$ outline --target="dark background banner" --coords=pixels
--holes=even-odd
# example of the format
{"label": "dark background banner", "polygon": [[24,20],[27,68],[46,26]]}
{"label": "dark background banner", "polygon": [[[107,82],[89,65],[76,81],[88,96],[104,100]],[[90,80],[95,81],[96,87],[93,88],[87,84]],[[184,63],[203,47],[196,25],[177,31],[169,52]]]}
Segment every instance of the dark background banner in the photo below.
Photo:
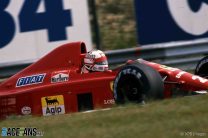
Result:
{"label": "dark background banner", "polygon": [[[197,34],[199,35],[192,34],[185,31],[180,27],[174,19],[170,11],[169,12],[168,0],[135,0],[136,13],[138,38],[139,44],[143,45],[157,43],[186,40],[190,40],[208,37],[208,31],[202,34]],[[200,12],[200,8],[202,7],[202,4],[207,4],[208,0],[180,0],[183,1],[187,1],[189,7],[193,12],[194,13]],[[208,11],[207,9],[207,13],[204,14],[206,19],[208,20]],[[182,7],[178,6],[181,8],[184,8]],[[187,19],[190,17],[186,17]],[[192,22],[189,23],[192,24]]]}

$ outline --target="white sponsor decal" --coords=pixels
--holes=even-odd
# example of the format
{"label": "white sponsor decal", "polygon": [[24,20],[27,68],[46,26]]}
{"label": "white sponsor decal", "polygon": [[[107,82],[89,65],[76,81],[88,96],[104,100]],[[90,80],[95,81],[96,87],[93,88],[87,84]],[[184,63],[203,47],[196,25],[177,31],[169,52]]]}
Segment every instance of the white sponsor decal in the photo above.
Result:
{"label": "white sponsor decal", "polygon": [[194,80],[198,80],[202,83],[206,83],[208,80],[198,76],[193,75],[195,76],[192,76],[193,81]]}
{"label": "white sponsor decal", "polygon": [[180,72],[176,75],[176,78],[179,78],[177,79],[181,78],[182,75],[186,73],[187,72],[182,71]]}
{"label": "white sponsor decal", "polygon": [[38,84],[43,83],[44,79],[46,75],[46,73],[42,74],[38,74],[29,76],[22,77],[17,80],[16,87],[20,87],[30,85]]}
{"label": "white sponsor decal", "polygon": [[21,111],[23,115],[27,115],[31,114],[31,108],[29,106],[26,106],[22,107]]}
{"label": "white sponsor decal", "polygon": [[62,71],[54,72],[53,71],[51,79],[51,83],[65,82],[69,80],[69,72],[66,70]]}
{"label": "white sponsor decal", "polygon": [[109,100],[104,100],[104,104],[107,105],[115,104],[115,100],[113,99],[107,99]]}

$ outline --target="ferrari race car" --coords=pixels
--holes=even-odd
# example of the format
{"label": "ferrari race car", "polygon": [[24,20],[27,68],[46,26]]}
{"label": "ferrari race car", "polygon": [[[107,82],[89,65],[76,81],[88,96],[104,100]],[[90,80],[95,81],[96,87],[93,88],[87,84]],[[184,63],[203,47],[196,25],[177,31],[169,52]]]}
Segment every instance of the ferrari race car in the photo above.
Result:
{"label": "ferrari race car", "polygon": [[151,98],[156,99],[169,98],[173,96],[172,88],[177,88],[189,92],[205,92],[208,88],[208,80],[205,78],[208,73],[206,58],[200,61],[196,69],[197,76],[176,68],[169,67],[140,59],[134,61],[130,60],[114,69],[101,72],[97,72],[81,73],[81,69],[83,65],[83,60],[87,52],[85,43],[81,42],[75,42],[63,45],[57,48],[39,60],[0,84],[0,117],[4,118],[10,115],[41,115],[45,116],[62,114],[81,111],[90,110],[97,108],[104,108],[111,107],[116,103],[137,102],[139,103]]}

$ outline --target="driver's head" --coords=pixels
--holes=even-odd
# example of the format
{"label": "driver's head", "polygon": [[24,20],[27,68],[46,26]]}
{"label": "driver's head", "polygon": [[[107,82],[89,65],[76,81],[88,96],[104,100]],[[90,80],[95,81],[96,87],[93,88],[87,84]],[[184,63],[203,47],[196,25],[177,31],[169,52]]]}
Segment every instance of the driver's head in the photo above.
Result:
{"label": "driver's head", "polygon": [[103,52],[99,50],[91,50],[93,51],[88,51],[90,52],[86,53],[84,60],[84,68],[85,68],[90,71],[98,71],[102,72],[103,71],[107,71],[108,69],[108,65],[107,58]]}

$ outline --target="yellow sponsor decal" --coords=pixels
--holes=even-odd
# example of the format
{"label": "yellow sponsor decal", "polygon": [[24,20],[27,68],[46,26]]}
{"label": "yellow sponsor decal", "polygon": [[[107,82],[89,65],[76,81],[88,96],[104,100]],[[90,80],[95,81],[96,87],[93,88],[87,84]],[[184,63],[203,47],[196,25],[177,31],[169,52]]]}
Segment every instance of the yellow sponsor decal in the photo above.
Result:
{"label": "yellow sponsor decal", "polygon": [[113,85],[114,81],[111,81],[110,84],[111,91],[113,92]]}
{"label": "yellow sponsor decal", "polygon": [[60,114],[64,114],[65,112],[64,100],[63,95],[58,95],[54,96],[49,96],[43,97],[41,98],[42,110],[44,116],[55,115]]}
{"label": "yellow sponsor decal", "polygon": [[43,97],[41,99],[42,107],[52,106],[57,105],[64,105],[64,102],[63,95],[59,95],[55,96],[51,96]]}
{"label": "yellow sponsor decal", "polygon": [[163,65],[161,65],[160,68],[168,70],[173,72],[179,69],[175,68],[174,68]]}

